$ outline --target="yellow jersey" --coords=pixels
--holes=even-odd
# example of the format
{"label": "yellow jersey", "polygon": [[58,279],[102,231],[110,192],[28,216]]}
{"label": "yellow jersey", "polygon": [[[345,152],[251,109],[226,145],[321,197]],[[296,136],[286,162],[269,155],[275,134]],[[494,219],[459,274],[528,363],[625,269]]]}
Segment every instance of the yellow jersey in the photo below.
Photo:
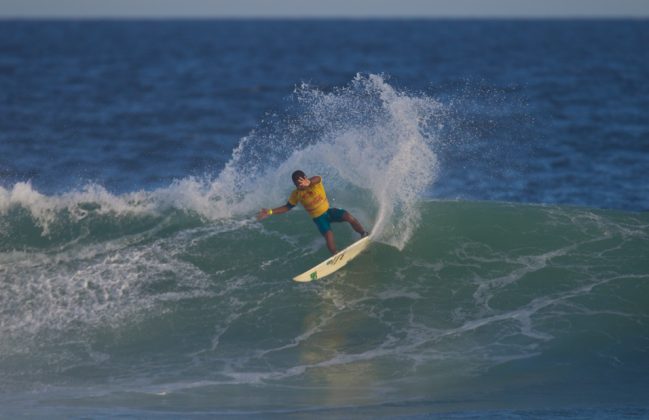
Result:
{"label": "yellow jersey", "polygon": [[329,204],[323,184],[322,179],[320,182],[314,183],[312,182],[306,189],[295,189],[291,194],[287,202],[293,206],[294,206],[301,202],[302,205],[312,218],[318,217],[324,213],[329,209]]}

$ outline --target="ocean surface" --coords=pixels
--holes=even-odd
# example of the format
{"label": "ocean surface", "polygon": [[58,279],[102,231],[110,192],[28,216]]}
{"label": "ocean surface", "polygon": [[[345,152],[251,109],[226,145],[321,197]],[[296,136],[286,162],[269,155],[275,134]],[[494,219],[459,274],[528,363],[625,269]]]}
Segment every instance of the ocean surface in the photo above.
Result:
{"label": "ocean surface", "polygon": [[[0,418],[494,418],[649,418],[649,24],[646,20],[588,21],[265,20],[131,21],[0,21]],[[302,208],[259,222],[254,217],[259,208],[283,205],[292,189],[290,174],[296,169],[322,176],[332,205],[347,209],[373,233],[376,242],[343,270],[325,279],[301,285],[290,279],[328,256],[323,240]],[[356,239],[348,225],[333,226],[339,248]]]}

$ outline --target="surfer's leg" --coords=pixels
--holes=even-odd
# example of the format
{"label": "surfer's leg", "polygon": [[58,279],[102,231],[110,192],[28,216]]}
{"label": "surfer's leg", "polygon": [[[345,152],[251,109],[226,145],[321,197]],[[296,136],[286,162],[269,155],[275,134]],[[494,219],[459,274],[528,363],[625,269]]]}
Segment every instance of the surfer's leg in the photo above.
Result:
{"label": "surfer's leg", "polygon": [[342,219],[350,224],[354,230],[362,236],[367,236],[367,233],[361,224],[347,211],[345,211],[342,217]]}
{"label": "surfer's leg", "polygon": [[316,225],[318,229],[325,239],[327,247],[332,254],[336,254],[337,250],[335,245],[333,233],[331,229],[329,213],[325,212],[324,214],[316,218],[312,219]]}
{"label": "surfer's leg", "polygon": [[326,241],[327,247],[331,253],[333,255],[337,253],[336,247],[335,244],[333,232],[329,230],[323,235]]}

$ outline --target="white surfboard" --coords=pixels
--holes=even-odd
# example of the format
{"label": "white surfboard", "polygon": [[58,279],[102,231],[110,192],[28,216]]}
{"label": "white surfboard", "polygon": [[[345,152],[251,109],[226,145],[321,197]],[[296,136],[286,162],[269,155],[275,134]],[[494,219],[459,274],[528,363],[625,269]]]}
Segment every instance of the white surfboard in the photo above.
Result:
{"label": "white surfboard", "polygon": [[341,268],[367,248],[370,243],[370,236],[365,237],[360,239],[341,251],[307,271],[293,278],[293,280],[300,282],[308,282],[313,280],[322,278],[333,273]]}

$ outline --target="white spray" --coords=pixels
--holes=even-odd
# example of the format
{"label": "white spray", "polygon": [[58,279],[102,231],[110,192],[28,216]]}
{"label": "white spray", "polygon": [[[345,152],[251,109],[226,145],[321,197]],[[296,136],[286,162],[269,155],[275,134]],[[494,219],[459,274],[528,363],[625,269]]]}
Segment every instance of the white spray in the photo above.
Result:
{"label": "white spray", "polygon": [[68,217],[83,219],[88,211],[105,214],[124,215],[160,214],[170,209],[192,212],[207,220],[250,217],[261,207],[283,204],[291,190],[290,173],[296,169],[323,176],[328,193],[334,205],[354,212],[372,231],[379,240],[402,249],[416,228],[419,218],[417,200],[435,180],[438,172],[438,163],[433,147],[437,140],[433,129],[444,117],[445,109],[436,101],[424,95],[414,95],[397,91],[378,75],[357,75],[348,86],[327,93],[307,85],[297,88],[292,98],[292,107],[282,116],[273,115],[260,123],[260,127],[241,140],[230,160],[217,176],[189,177],[175,181],[165,188],[114,195],[101,186],[92,184],[81,190],[54,196],[42,195],[28,183],[19,183],[8,189],[0,187],[0,216],[16,206],[26,208],[46,236],[50,225],[63,213]]}

